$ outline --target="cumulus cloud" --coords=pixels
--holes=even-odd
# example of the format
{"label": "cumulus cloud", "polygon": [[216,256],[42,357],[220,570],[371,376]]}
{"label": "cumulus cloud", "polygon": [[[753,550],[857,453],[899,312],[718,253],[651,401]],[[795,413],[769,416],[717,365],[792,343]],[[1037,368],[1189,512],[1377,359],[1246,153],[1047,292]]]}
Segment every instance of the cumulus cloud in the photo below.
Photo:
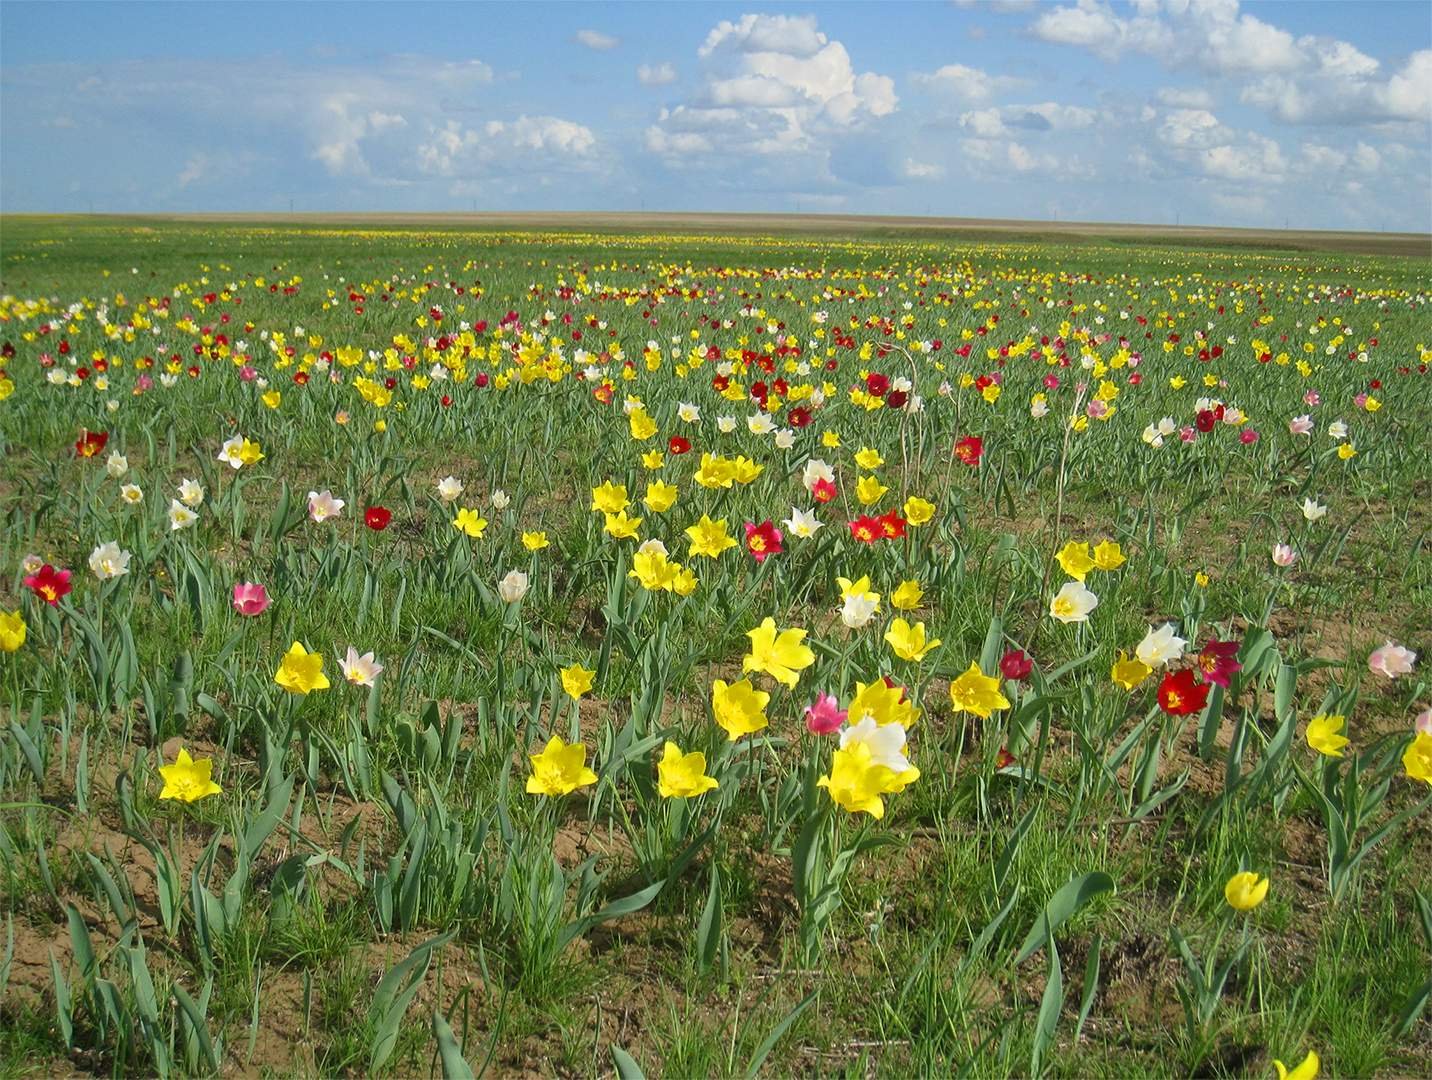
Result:
{"label": "cumulus cloud", "polygon": [[914,180],[937,180],[943,178],[945,174],[945,170],[943,166],[937,164],[922,162],[906,157],[901,166],[901,175],[907,179]]}
{"label": "cumulus cloud", "polygon": [[677,73],[673,64],[669,62],[663,62],[655,65],[641,64],[637,69],[637,78],[642,85],[649,86],[667,85],[676,81]]}
{"label": "cumulus cloud", "polygon": [[980,69],[956,63],[945,65],[932,72],[914,74],[912,81],[917,85],[931,92],[945,95],[958,101],[971,104],[979,104],[1024,86],[1027,80],[1013,77],[992,75]]}
{"label": "cumulus cloud", "polygon": [[450,120],[442,127],[433,129],[417,149],[417,159],[423,172],[448,176],[484,171],[490,166],[518,166],[530,153],[544,155],[550,160],[578,162],[589,157],[598,143],[589,127],[556,117],[523,115],[512,121],[490,120],[479,129],[466,127],[456,120]]}
{"label": "cumulus cloud", "polygon": [[970,111],[961,114],[959,121],[961,127],[981,137],[996,137],[1011,129],[1032,132],[1044,132],[1091,127],[1099,117],[1097,111],[1085,107],[1045,102],[1031,105],[1010,105]]}
{"label": "cumulus cloud", "polygon": [[578,43],[590,49],[598,51],[608,51],[614,49],[620,45],[620,39],[593,29],[580,29],[575,33],[575,38]]}
{"label": "cumulus cloud", "polygon": [[1198,88],[1176,87],[1164,87],[1157,92],[1156,99],[1162,105],[1175,108],[1202,109],[1211,109],[1214,104],[1213,95],[1206,90]]}
{"label": "cumulus cloud", "polygon": [[872,72],[857,72],[844,45],[822,33],[814,16],[747,15],[737,20],[723,20],[709,31],[696,53],[703,66],[700,85],[687,100],[662,111],[645,136],[645,146],[671,163],[686,155],[710,152],[746,155],[821,153],[818,141],[827,134],[857,130],[896,111],[898,100],[891,77]]}

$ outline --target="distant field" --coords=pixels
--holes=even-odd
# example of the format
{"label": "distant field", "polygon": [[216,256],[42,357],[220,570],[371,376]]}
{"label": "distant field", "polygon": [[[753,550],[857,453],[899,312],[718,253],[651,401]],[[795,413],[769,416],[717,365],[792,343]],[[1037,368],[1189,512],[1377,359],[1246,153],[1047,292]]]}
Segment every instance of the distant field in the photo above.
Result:
{"label": "distant field", "polygon": [[1432,257],[1432,234],[1414,233],[1254,229],[1212,227],[940,217],[816,214],[761,214],[600,212],[302,213],[288,214],[213,213],[174,215],[116,215],[117,220],[147,220],[202,223],[342,225],[544,230],[659,232],[673,231],[716,234],[767,233],[833,236],[964,237],[1061,241],[1092,240],[1170,244],[1182,246],[1227,245],[1297,250]]}

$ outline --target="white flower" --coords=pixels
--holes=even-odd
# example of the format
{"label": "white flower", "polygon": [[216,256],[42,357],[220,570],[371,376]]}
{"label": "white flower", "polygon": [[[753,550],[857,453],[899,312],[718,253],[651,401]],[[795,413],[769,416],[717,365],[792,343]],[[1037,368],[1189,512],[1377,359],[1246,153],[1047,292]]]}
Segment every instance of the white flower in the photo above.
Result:
{"label": "white flower", "polygon": [[1150,446],[1156,448],[1162,448],[1165,439],[1154,424],[1149,424],[1142,433],[1142,439]]}
{"label": "white flower", "polygon": [[239,453],[243,443],[243,437],[236,435],[227,440],[223,443],[217,456],[217,460],[226,463],[236,470],[241,469],[244,463]]}
{"label": "white flower", "polygon": [[521,600],[528,590],[528,576],[523,572],[514,569],[508,572],[498,583],[498,593],[507,604],[512,604]]}
{"label": "white flower", "polygon": [[120,490],[121,499],[125,502],[131,505],[136,505],[142,502],[143,498],[143,493],[141,488],[137,484],[129,483],[122,486]]}
{"label": "white flower", "polygon": [[791,516],[782,523],[789,533],[798,538],[808,538],[814,535],[817,530],[823,527],[823,523],[816,518],[814,510],[806,511],[792,506]]}
{"label": "white flower", "polygon": [[910,768],[910,763],[904,753],[907,737],[903,725],[895,721],[884,725],[878,724],[873,716],[865,715],[857,722],[843,727],[840,734],[839,747],[844,750],[853,744],[860,744],[870,748],[872,764],[883,765],[899,775]]}
{"label": "white flower", "polygon": [[167,372],[160,373],[159,381],[164,388],[173,388],[178,382],[178,376]]}
{"label": "white flower", "polygon": [[321,523],[331,518],[339,516],[346,502],[334,497],[330,490],[326,489],[320,492],[310,491],[308,497],[308,507],[310,519],[317,523]]}
{"label": "white flower", "polygon": [[451,503],[459,497],[464,490],[464,484],[450,475],[437,482],[436,489],[439,498],[445,503]]}
{"label": "white flower", "polygon": [[510,505],[511,499],[503,489],[495,489],[490,496],[490,501],[494,508],[500,511],[505,509]]}
{"label": "white flower", "polygon": [[369,687],[373,686],[376,678],[385,668],[376,662],[372,651],[359,655],[356,649],[350,645],[347,650],[346,657],[339,660],[339,664],[345,679],[351,684]]}
{"label": "white flower", "polygon": [[1051,616],[1065,624],[1087,621],[1088,615],[1099,603],[1099,598],[1079,581],[1070,581],[1065,583],[1056,595],[1051,599],[1050,612]]}
{"label": "white flower", "polygon": [[101,544],[95,548],[89,557],[89,565],[92,571],[100,581],[116,578],[128,573],[131,553],[120,549],[118,542],[110,541]]}
{"label": "white flower", "polygon": [[663,542],[656,538],[649,538],[641,543],[637,549],[639,553],[658,553],[663,556],[669,555],[668,550]]}
{"label": "white flower", "polygon": [[1175,635],[1173,625],[1169,622],[1156,630],[1151,627],[1146,635],[1136,648],[1136,655],[1139,660],[1152,669],[1157,669],[1183,656],[1187,641]]}
{"label": "white flower", "polygon": [[204,488],[196,480],[185,478],[178,487],[179,500],[185,505],[191,508],[196,508],[203,503],[205,496]]}
{"label": "white flower", "polygon": [[168,512],[168,516],[172,531],[178,531],[193,526],[198,516],[194,511],[183,505],[179,500],[175,499],[171,501]]}
{"label": "white flower", "polygon": [[775,435],[774,442],[777,448],[783,450],[788,450],[794,447],[795,441],[795,433],[793,429],[787,428],[782,428]]}
{"label": "white flower", "polygon": [[700,418],[700,407],[691,403],[680,403],[678,407],[678,418],[684,422],[691,423],[699,422]]}
{"label": "white flower", "polygon": [[1290,545],[1279,543],[1272,546],[1272,560],[1278,567],[1288,567],[1297,561],[1298,554]]}
{"label": "white flower", "polygon": [[775,430],[774,421],[766,414],[759,413],[751,415],[747,419],[748,430],[753,434],[760,435],[768,434]]}
{"label": "white flower", "polygon": [[858,629],[869,623],[874,616],[879,606],[878,601],[870,598],[868,594],[860,593],[852,593],[843,600],[841,611],[841,621],[848,627],[852,629]]}
{"label": "white flower", "polygon": [[1328,434],[1335,440],[1341,440],[1346,438],[1348,430],[1346,423],[1340,420],[1337,420],[1330,423],[1328,429]]}
{"label": "white flower", "polygon": [[128,470],[128,462],[126,457],[116,451],[111,453],[106,463],[106,470],[109,476],[113,478],[118,478],[123,476]]}
{"label": "white flower", "polygon": [[1315,522],[1327,514],[1327,506],[1318,504],[1313,498],[1305,498],[1301,507],[1303,515],[1308,522]]}
{"label": "white flower", "polygon": [[24,574],[32,576],[38,573],[44,565],[44,561],[40,556],[33,554],[27,554],[22,558],[21,563],[22,570]]}
{"label": "white flower", "polygon": [[737,422],[735,417],[731,416],[722,416],[717,419],[717,426],[719,431],[724,434],[729,434],[735,430]]}
{"label": "white flower", "polygon": [[830,465],[820,458],[812,458],[805,465],[802,476],[803,484],[808,491],[813,491],[816,484],[822,480],[833,483],[835,474]]}
{"label": "white flower", "polygon": [[1038,397],[1031,402],[1030,413],[1031,417],[1037,419],[1044,417],[1049,413],[1049,407],[1046,401],[1043,397]]}

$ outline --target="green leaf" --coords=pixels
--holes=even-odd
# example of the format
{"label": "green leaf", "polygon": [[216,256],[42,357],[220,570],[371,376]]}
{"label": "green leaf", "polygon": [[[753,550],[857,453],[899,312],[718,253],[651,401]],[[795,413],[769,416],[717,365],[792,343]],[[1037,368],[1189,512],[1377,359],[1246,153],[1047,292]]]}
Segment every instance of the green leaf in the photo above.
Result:
{"label": "green leaf", "polygon": [[619,1080],[645,1080],[645,1075],[638,1064],[627,1051],[612,1043],[611,1051]]}
{"label": "green leaf", "polygon": [[1018,965],[1045,945],[1049,935],[1078,911],[1090,900],[1104,893],[1113,891],[1115,887],[1113,879],[1105,872],[1091,872],[1068,882],[1050,898],[1041,917],[1030,930],[1014,961]]}
{"label": "green leaf", "polygon": [[432,1027],[438,1046],[444,1080],[475,1080],[473,1071],[465,1059],[449,1023],[440,1012],[435,1010],[433,1014]]}
{"label": "green leaf", "polygon": [[787,1014],[766,1037],[747,1064],[744,1074],[748,1079],[755,1077],[764,1062],[786,1032],[816,999],[818,991],[812,991]]}
{"label": "green leaf", "polygon": [[1033,1039],[1030,1070],[1032,1077],[1040,1074],[1040,1065],[1044,1054],[1053,1042],[1064,998],[1062,967],[1046,909],[1043,925],[1046,939],[1049,943],[1049,953],[1050,971],[1042,997]]}
{"label": "green leaf", "polygon": [[585,934],[588,930],[602,923],[642,909],[650,903],[660,892],[667,882],[665,878],[631,895],[611,902],[595,913],[576,920],[564,927],[558,939],[557,950],[562,951],[571,942]]}

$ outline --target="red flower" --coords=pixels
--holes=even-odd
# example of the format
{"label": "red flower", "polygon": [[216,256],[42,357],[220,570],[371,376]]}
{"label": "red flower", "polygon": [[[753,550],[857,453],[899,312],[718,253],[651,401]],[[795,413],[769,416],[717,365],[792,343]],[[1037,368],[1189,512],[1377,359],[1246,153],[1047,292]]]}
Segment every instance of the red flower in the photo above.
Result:
{"label": "red flower", "polygon": [[690,451],[691,447],[689,440],[681,436],[672,436],[669,441],[669,451],[674,455],[681,455]]}
{"label": "red flower", "polygon": [[107,432],[92,432],[87,430],[82,430],[81,438],[75,442],[75,448],[76,456],[86,458],[95,457],[103,451],[107,443],[108,437]]}
{"label": "red flower", "polygon": [[36,596],[53,606],[57,606],[58,600],[71,592],[71,571],[58,569],[47,563],[35,574],[23,578],[23,584],[34,592]]}
{"label": "red flower", "polygon": [[1198,412],[1196,416],[1196,421],[1195,425],[1200,432],[1205,433],[1211,432],[1215,426],[1217,418],[1213,411],[1205,409]]}
{"label": "red flower", "polygon": [[1007,747],[1001,747],[997,755],[995,764],[997,770],[1003,770],[1016,764],[1017,760]]}
{"label": "red flower", "polygon": [[1167,714],[1177,716],[1187,715],[1200,711],[1206,704],[1210,689],[1207,684],[1196,683],[1192,670],[1184,669],[1166,674],[1159,687],[1157,694],[1158,704]]}
{"label": "red flower", "polygon": [[897,390],[891,392],[886,399],[888,407],[894,409],[899,409],[905,406],[908,400],[908,394],[903,391]]}
{"label": "red flower", "polygon": [[828,503],[837,497],[837,488],[833,481],[822,478],[815,481],[811,489],[812,496],[820,503]]}
{"label": "red flower", "polygon": [[880,519],[864,515],[850,521],[849,526],[852,536],[863,543],[872,544],[885,534]]}
{"label": "red flower", "polygon": [[762,563],[768,556],[781,553],[783,549],[782,544],[782,533],[774,527],[773,522],[769,519],[759,525],[745,522],[746,541],[748,550],[758,563]]}
{"label": "red flower", "polygon": [[364,520],[366,526],[373,531],[382,531],[388,527],[392,517],[391,511],[380,506],[371,506],[365,511]]}
{"label": "red flower", "polygon": [[892,510],[887,513],[876,518],[882,530],[883,536],[887,539],[897,539],[905,536],[907,523],[905,519],[901,517],[897,510]]}
{"label": "red flower", "polygon": [[866,388],[868,393],[876,397],[884,397],[889,389],[890,383],[889,377],[883,374],[872,372],[866,376]]}
{"label": "red flower", "polygon": [[999,662],[1000,671],[1007,680],[1014,681],[1020,681],[1028,677],[1033,667],[1032,659],[1021,650],[1015,649],[1006,652]]}
{"label": "red flower", "polygon": [[1211,684],[1215,684],[1225,688],[1229,687],[1229,677],[1243,668],[1236,657],[1241,645],[1237,641],[1209,641],[1198,655],[1197,661],[1204,681]]}
{"label": "red flower", "polygon": [[800,429],[806,427],[811,423],[812,415],[811,410],[805,406],[797,406],[789,411],[787,418],[789,423],[792,428]]}
{"label": "red flower", "polygon": [[983,446],[982,439],[977,436],[968,436],[958,441],[954,448],[955,455],[966,465],[972,467],[977,467],[983,453]]}

